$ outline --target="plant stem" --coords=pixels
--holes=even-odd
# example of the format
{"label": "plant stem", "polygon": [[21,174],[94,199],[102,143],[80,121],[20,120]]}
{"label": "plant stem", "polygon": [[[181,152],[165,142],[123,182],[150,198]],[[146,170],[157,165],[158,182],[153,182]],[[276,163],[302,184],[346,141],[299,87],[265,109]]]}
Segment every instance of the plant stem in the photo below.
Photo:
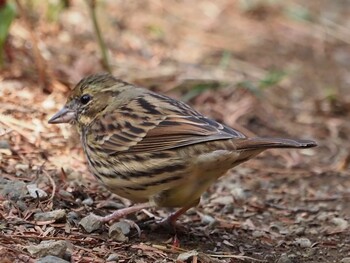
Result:
{"label": "plant stem", "polygon": [[108,59],[107,53],[107,49],[104,41],[102,37],[100,28],[98,24],[96,13],[96,1],[94,0],[87,0],[93,24],[94,29],[96,34],[102,57],[102,64],[105,70],[107,70],[110,74],[111,72],[111,70],[110,65]]}

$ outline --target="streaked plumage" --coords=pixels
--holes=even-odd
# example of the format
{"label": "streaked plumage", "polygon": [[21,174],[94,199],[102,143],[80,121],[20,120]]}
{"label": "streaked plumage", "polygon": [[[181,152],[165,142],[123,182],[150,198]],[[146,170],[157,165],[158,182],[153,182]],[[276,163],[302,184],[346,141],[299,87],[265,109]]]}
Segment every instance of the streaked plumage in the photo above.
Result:
{"label": "streaked plumage", "polygon": [[163,207],[190,207],[198,203],[201,195],[215,181],[233,167],[253,157],[268,148],[304,148],[316,146],[315,142],[307,140],[294,140],[274,138],[248,138],[238,131],[205,117],[183,102],[150,91],[119,80],[108,74],[100,74],[87,77],[80,81],[73,90],[63,109],[50,119],[49,123],[71,122],[76,125],[80,134],[83,147],[92,173],[111,191],[134,202],[148,202],[152,205]]}

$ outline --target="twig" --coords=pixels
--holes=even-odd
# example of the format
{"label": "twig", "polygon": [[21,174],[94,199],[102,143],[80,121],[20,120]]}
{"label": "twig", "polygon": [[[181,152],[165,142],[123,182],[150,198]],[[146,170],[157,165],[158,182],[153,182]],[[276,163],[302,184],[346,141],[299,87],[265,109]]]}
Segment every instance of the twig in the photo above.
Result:
{"label": "twig", "polygon": [[98,24],[96,13],[96,0],[86,0],[88,5],[93,24],[93,25],[97,38],[101,53],[102,57],[102,64],[105,70],[107,70],[110,74],[111,72],[111,70],[110,65],[108,59],[107,53],[107,49],[103,38],[102,37],[100,28]]}
{"label": "twig", "polygon": [[42,169],[43,173],[47,176],[49,180],[52,185],[52,192],[50,197],[49,200],[53,200],[54,197],[56,192],[56,185],[53,179],[52,178],[46,170]]}

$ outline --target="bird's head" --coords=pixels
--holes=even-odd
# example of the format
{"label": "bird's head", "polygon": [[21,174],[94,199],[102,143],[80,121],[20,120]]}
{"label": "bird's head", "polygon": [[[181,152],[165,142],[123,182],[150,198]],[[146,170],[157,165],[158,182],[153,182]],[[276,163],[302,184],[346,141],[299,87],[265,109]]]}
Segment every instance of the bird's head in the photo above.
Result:
{"label": "bird's head", "polygon": [[63,108],[47,121],[52,124],[63,123],[76,123],[82,126],[88,125],[97,117],[105,113],[111,106],[115,107],[122,103],[124,96],[120,93],[133,86],[116,78],[109,74],[103,73],[104,74],[91,75],[81,80],[74,88],[71,92]]}

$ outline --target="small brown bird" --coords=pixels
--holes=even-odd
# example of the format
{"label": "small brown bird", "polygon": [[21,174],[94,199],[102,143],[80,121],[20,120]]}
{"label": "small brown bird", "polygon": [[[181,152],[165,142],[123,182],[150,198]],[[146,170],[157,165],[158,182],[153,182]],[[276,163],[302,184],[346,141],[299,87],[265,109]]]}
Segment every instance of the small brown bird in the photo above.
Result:
{"label": "small brown bird", "polygon": [[183,213],[193,206],[197,205],[203,192],[213,183],[230,169],[252,158],[263,151],[270,148],[307,148],[316,146],[316,142],[309,140],[297,140],[274,138],[248,138],[240,132],[203,116],[185,103],[125,82],[116,78],[109,74],[99,74],[86,77],[80,81],[72,91],[64,107],[50,119],[48,123],[73,123],[78,129],[91,172],[112,192],[139,204],[119,210],[101,219],[105,221],[114,220],[142,209],[155,206],[160,207],[182,207],[178,211],[169,217],[168,221],[172,223]]}

